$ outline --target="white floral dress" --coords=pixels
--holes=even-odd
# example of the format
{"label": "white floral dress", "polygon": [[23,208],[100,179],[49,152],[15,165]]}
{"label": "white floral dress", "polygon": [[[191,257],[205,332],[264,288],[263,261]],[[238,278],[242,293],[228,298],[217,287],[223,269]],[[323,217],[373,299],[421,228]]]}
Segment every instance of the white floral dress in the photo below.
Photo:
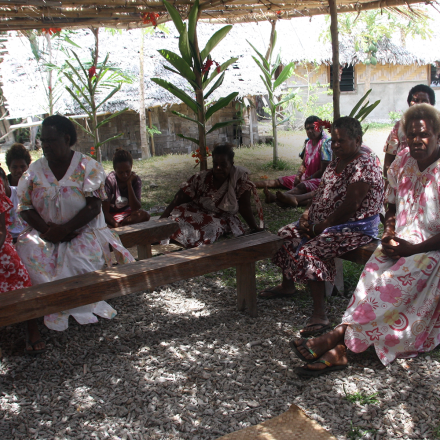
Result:
{"label": "white floral dress", "polygon": [[[16,246],[19,255],[29,273],[33,285],[35,285],[101,269],[107,264],[110,268],[112,264],[109,243],[113,248],[116,257],[120,263],[134,262],[134,258],[122,245],[117,235],[106,226],[104,216],[101,210],[100,214],[79,230],[79,235],[69,242],[53,244],[42,239],[39,232],[29,227],[19,236]],[[104,187],[106,175],[101,165],[93,159],[75,151],[68,169],[62,180],[58,181],[50,169],[47,161],[44,157],[31,164],[27,171],[20,180],[17,191],[19,199],[18,212],[35,209],[45,222],[52,222],[56,224],[65,224],[86,206],[86,197],[96,197],[102,200],[107,199]],[[68,326],[68,317],[71,315],[81,324],[98,322],[96,315],[110,319],[116,315],[116,311],[104,301],[45,316],[45,325],[54,330],[64,331]]]}
{"label": "white floral dress", "polygon": [[[349,324],[345,336],[345,342],[348,348],[355,352],[361,352],[373,344],[380,359],[385,366],[398,357],[412,357],[422,352],[429,352],[440,344],[440,251],[433,251],[393,260],[385,256],[379,246],[367,263],[341,323]],[[396,205],[396,236],[415,244],[420,243],[440,233],[440,161],[436,161],[423,171],[419,171],[417,161],[407,152],[396,157],[388,172],[389,184],[386,197],[388,202]]]}

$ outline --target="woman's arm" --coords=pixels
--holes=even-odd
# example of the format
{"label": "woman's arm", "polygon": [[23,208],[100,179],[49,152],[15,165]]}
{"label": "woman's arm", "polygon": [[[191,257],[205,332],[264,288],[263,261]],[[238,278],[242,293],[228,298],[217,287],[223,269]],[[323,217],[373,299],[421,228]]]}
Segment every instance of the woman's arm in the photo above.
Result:
{"label": "woman's arm", "polygon": [[142,205],[140,201],[136,195],[133,186],[133,182],[137,179],[137,175],[133,172],[132,172],[130,177],[127,182],[127,186],[128,194],[129,205],[132,211],[136,211],[140,210]]}
{"label": "woman's arm", "polygon": [[251,191],[247,190],[242,194],[238,200],[239,212],[248,225],[252,231],[258,231],[263,229],[258,227],[253,214],[250,201],[251,199]]}
{"label": "woman's arm", "polygon": [[306,168],[303,161],[300,166],[296,175],[296,176],[294,180],[294,184],[292,185],[296,186],[301,182],[301,178],[304,173],[306,170]]}
{"label": "woman's arm", "polygon": [[72,240],[77,235],[76,231],[86,225],[100,213],[101,209],[101,200],[96,197],[86,197],[86,206],[78,212],[78,214],[64,224],[60,225],[52,223],[48,223],[48,230],[44,233],[40,235],[43,239],[53,243],[68,241]]}
{"label": "woman's arm", "polygon": [[0,249],[2,248],[6,238],[7,233],[6,228],[5,216],[5,212],[4,212],[0,214]]}
{"label": "woman's arm", "polygon": [[118,227],[119,225],[114,218],[110,212],[110,202],[107,200],[106,200],[102,202],[102,208],[106,222],[108,225],[114,228]]}
{"label": "woman's arm", "polygon": [[315,235],[322,233],[326,228],[345,223],[351,218],[352,218],[361,205],[370,188],[370,184],[363,182],[356,182],[347,186],[347,193],[344,202],[324,221],[315,225],[314,229]]}
{"label": "woman's arm", "polygon": [[46,233],[48,231],[49,227],[35,209],[30,209],[22,211],[21,210],[20,214],[23,220],[30,226],[42,234]]}
{"label": "woman's arm", "polygon": [[182,204],[191,202],[192,201],[191,197],[184,193],[182,189],[180,189],[176,194],[173,200],[168,206],[166,209],[160,217],[160,219],[169,217],[170,214],[174,208]]}
{"label": "woman's arm", "polygon": [[321,178],[327,167],[330,162],[328,161],[321,161],[321,165],[319,170],[317,171],[306,180],[308,180],[317,178]]}

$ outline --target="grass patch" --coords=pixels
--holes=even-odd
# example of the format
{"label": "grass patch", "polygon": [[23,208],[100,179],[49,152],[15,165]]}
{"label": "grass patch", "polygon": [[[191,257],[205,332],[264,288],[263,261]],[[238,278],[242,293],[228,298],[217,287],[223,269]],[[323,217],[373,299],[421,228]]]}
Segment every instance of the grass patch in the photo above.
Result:
{"label": "grass patch", "polygon": [[274,163],[273,160],[267,163],[262,166],[262,170],[266,171],[273,170],[281,171],[286,170],[293,169],[293,165],[288,162],[287,161],[282,159],[278,159],[278,161]]}
{"label": "grass patch", "polygon": [[433,426],[432,429],[432,433],[434,438],[436,439],[440,439],[440,425],[436,426]]}
{"label": "grass patch", "polygon": [[373,439],[377,431],[376,429],[364,429],[359,427],[353,426],[352,422],[350,422],[351,426],[349,431],[347,433],[347,438],[351,440],[356,440],[360,439],[364,437]]}
{"label": "grass patch", "polygon": [[345,399],[351,403],[359,402],[361,405],[372,404],[378,403],[379,401],[376,397],[378,396],[378,392],[371,394],[365,394],[360,392],[352,393],[347,393],[344,386],[343,388],[345,396]]}
{"label": "grass patch", "polygon": [[385,129],[390,130],[394,127],[394,123],[389,123],[371,122],[365,122],[364,121],[363,126],[366,127],[368,126],[368,130],[383,130]]}

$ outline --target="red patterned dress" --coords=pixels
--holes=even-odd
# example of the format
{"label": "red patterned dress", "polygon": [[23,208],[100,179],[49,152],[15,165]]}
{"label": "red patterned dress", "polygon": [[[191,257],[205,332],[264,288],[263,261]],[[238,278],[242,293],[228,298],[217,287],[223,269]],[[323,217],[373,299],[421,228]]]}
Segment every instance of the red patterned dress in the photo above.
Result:
{"label": "red patterned dress", "polygon": [[169,216],[178,222],[180,229],[170,237],[186,247],[196,247],[214,242],[222,235],[228,233],[238,236],[244,234],[243,224],[237,216],[238,208],[237,200],[247,191],[253,191],[261,226],[263,219],[262,207],[253,183],[249,179],[247,170],[242,167],[234,166],[230,176],[219,189],[215,189],[212,170],[205,171],[195,174],[186,182],[181,185],[182,191],[192,199],[192,201],[175,207]]}
{"label": "red patterned dress", "polygon": [[0,251],[0,293],[11,291],[31,286],[30,278],[26,269],[19,257],[12,243],[12,237],[7,227],[11,224],[9,217],[9,212],[13,205],[9,198],[6,196],[4,186],[2,181],[0,178],[0,214],[5,213],[6,233],[6,239]]}
{"label": "red patterned dress", "polygon": [[[328,228],[316,237],[306,242],[301,237],[295,222],[280,229],[277,234],[285,239],[283,247],[274,255],[273,262],[280,267],[287,278],[296,282],[317,281],[334,281],[335,271],[334,259],[371,241],[374,237],[354,228],[347,227],[339,231]],[[361,205],[349,222],[356,222],[376,216],[382,209],[384,187],[381,168],[375,155],[364,152],[347,165],[340,174],[335,171],[340,159],[336,159],[329,164],[324,173],[319,187],[309,210],[309,221],[313,224],[317,224],[327,219],[345,200],[348,186],[358,182],[368,183],[371,187]]]}

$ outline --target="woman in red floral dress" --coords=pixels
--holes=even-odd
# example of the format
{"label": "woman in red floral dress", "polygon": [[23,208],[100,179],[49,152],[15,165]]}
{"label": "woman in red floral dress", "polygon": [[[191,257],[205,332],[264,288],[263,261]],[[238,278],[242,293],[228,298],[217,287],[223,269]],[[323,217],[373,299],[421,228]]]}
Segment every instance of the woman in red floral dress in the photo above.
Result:
{"label": "woman in red floral dress", "polygon": [[[31,286],[30,277],[25,267],[19,257],[12,242],[12,237],[7,228],[10,225],[9,212],[13,205],[9,198],[5,195],[5,189],[3,179],[0,179],[0,294],[3,293]],[[36,320],[34,319],[26,323],[27,328],[26,333],[26,345],[25,354],[34,355],[42,353],[46,348],[45,343],[41,339]]]}

